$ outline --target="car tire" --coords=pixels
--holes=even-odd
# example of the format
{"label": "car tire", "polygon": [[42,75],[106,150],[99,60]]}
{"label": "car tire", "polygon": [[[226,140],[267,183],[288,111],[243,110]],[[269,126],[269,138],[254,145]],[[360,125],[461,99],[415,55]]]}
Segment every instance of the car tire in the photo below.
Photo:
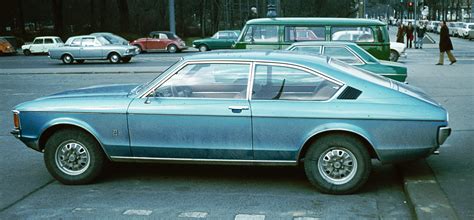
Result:
{"label": "car tire", "polygon": [[44,162],[49,172],[52,176],[63,184],[72,185],[85,184],[90,183],[96,179],[100,174],[107,161],[107,159],[99,144],[90,134],[78,129],[64,129],[56,132],[47,140],[44,153]]}
{"label": "car tire", "polygon": [[336,135],[326,135],[316,140],[310,147],[304,159],[304,167],[307,178],[320,192],[331,194],[349,194],[354,192],[364,185],[368,178],[371,170],[371,164],[370,157],[363,143],[356,138],[349,135],[341,134]]}
{"label": "car tire", "polygon": [[77,60],[75,61],[79,64],[82,64],[86,61],[84,60]]}
{"label": "car tire", "polygon": [[396,50],[390,50],[390,53],[389,60],[393,62],[397,62],[399,58],[400,55],[399,54]]}
{"label": "car tire", "polygon": [[136,46],[138,49],[138,54],[144,53],[147,51],[144,51],[140,45],[133,45]]}
{"label": "car tire", "polygon": [[74,62],[74,58],[70,55],[68,54],[64,54],[66,55],[63,55],[61,59],[64,64],[72,64]]}
{"label": "car tire", "polygon": [[121,58],[119,54],[114,52],[112,53],[110,53],[108,57],[108,59],[110,62],[111,63],[116,64],[120,62],[121,60]]}
{"label": "car tire", "polygon": [[178,52],[178,49],[176,45],[172,44],[167,47],[167,51],[170,53],[174,53]]}
{"label": "car tire", "polygon": [[199,51],[201,52],[205,52],[209,50],[209,48],[205,45],[203,44],[199,46]]}
{"label": "car tire", "polygon": [[23,51],[24,55],[26,56],[30,56],[31,55],[31,51],[27,49]]}
{"label": "car tire", "polygon": [[130,57],[123,57],[122,60],[123,63],[129,63],[130,62],[132,58]]}

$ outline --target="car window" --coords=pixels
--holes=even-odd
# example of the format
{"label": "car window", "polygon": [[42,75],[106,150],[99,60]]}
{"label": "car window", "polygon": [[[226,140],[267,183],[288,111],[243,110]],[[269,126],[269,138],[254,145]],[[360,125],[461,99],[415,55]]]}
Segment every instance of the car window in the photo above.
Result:
{"label": "car window", "polygon": [[43,44],[43,39],[35,39],[33,43],[34,44]]}
{"label": "car window", "polygon": [[56,43],[63,43],[63,41],[59,38],[55,38]]}
{"label": "car window", "polygon": [[304,27],[298,26],[300,27],[285,27],[285,38],[284,38],[286,42],[303,41],[324,41],[325,39],[325,27]]}
{"label": "car window", "polygon": [[339,90],[340,86],[319,76],[313,74],[299,69],[288,67],[269,65],[256,65],[253,88],[252,89],[252,100],[294,100],[317,101],[326,100],[331,97]]}
{"label": "car window", "polygon": [[160,33],[159,35],[159,39],[168,39],[168,36],[166,34]]}
{"label": "car window", "polygon": [[230,34],[232,33],[226,32],[219,32],[219,39],[231,39],[231,35]]}
{"label": "car window", "polygon": [[374,34],[372,28],[368,27],[332,27],[331,30],[331,40],[338,41],[344,41],[363,42],[374,42]]}
{"label": "car window", "polygon": [[53,39],[49,38],[45,38],[47,39],[44,39],[44,43],[47,44],[53,44],[53,42],[54,44]]}
{"label": "car window", "polygon": [[325,48],[324,46],[324,51],[323,53],[324,55],[332,57],[347,63],[350,64],[362,64],[362,62],[352,53],[346,48],[344,47],[330,47],[326,46]]}
{"label": "car window", "polygon": [[70,45],[73,46],[80,46],[81,44],[81,38],[77,38],[73,39],[73,40]]}
{"label": "car window", "polygon": [[83,38],[82,41],[81,45],[86,47],[91,46],[95,46],[95,38],[91,38],[87,37],[88,38]]}
{"label": "car window", "polygon": [[253,42],[258,43],[263,42],[263,43],[267,42],[274,43],[278,42],[278,26],[274,25],[253,25],[248,28],[248,29],[244,38],[245,43],[246,42]]}
{"label": "car window", "polygon": [[199,98],[215,98],[238,99],[242,99],[246,98],[247,85],[250,65],[246,64],[222,63],[217,64],[190,64],[184,67],[158,88],[155,92],[155,96],[162,97],[176,97]]}
{"label": "car window", "polygon": [[294,51],[307,52],[311,53],[320,54],[321,52],[321,46],[297,46],[292,49]]}
{"label": "car window", "polygon": [[97,39],[95,43],[98,45],[96,46],[105,45],[112,44],[110,41],[105,38],[101,36],[99,36],[95,38]]}

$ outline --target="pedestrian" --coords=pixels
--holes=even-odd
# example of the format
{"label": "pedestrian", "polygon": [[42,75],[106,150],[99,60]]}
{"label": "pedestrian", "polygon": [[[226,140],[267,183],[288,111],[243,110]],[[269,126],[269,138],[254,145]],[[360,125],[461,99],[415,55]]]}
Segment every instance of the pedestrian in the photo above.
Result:
{"label": "pedestrian", "polygon": [[255,19],[259,17],[258,16],[257,8],[253,6],[253,7],[250,8],[250,14],[249,12],[247,20]]}
{"label": "pedestrian", "polygon": [[412,44],[414,36],[413,34],[414,30],[414,28],[412,24],[412,22],[409,22],[407,26],[406,27],[406,31],[407,45],[406,47],[408,48],[412,48]]}
{"label": "pedestrian", "polygon": [[404,28],[405,30],[403,23],[399,23],[398,27],[397,36],[396,35],[397,39],[396,41],[400,43],[404,43],[404,30],[405,32]]}
{"label": "pedestrian", "polygon": [[444,52],[446,52],[451,63],[449,64],[451,65],[457,62],[456,58],[454,56],[451,52],[452,49],[453,51],[453,47],[449,34],[449,30],[446,24],[446,21],[442,21],[440,25],[441,25],[440,33],[439,48],[440,52],[439,61],[436,65],[443,65],[444,63]]}
{"label": "pedestrian", "polygon": [[424,22],[420,21],[419,24],[420,25],[417,25],[415,29],[416,31],[416,35],[417,39],[415,41],[415,49],[422,49],[423,45],[423,39],[425,35],[426,31],[426,26]]}

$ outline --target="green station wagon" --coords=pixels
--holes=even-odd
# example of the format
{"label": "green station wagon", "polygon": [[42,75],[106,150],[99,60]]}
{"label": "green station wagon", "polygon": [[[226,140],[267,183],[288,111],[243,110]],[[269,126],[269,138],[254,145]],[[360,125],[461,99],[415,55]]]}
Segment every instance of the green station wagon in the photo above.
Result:
{"label": "green station wagon", "polygon": [[248,20],[237,41],[232,47],[236,49],[284,49],[296,42],[305,41],[351,41],[363,48],[375,57],[382,60],[389,60],[390,50],[390,42],[388,32],[385,24],[377,20],[342,18],[262,18]]}
{"label": "green station wagon", "polygon": [[192,45],[196,48],[201,52],[218,49],[231,49],[232,46],[235,42],[240,34],[240,30],[222,30],[224,31],[219,31],[215,33],[212,37],[203,39],[200,39],[193,41]]}

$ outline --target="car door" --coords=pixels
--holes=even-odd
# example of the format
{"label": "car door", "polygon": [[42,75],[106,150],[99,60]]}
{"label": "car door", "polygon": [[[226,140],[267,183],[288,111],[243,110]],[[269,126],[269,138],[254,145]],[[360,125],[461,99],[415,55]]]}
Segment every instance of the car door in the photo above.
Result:
{"label": "car door", "polygon": [[317,127],[322,125],[331,121],[327,115],[333,112],[338,112],[337,106],[328,100],[335,95],[342,86],[342,84],[318,74],[299,67],[283,64],[274,64],[256,63],[254,73],[254,79],[252,91],[252,97],[250,101],[252,113],[253,147],[255,160],[272,160],[295,161],[299,151],[305,142],[313,133]]}
{"label": "car door", "polygon": [[145,98],[136,98],[129,107],[128,116],[131,149],[134,157],[171,158],[190,158],[211,160],[216,159],[253,159],[252,151],[251,114],[249,103],[246,95],[250,64],[242,62],[234,62],[230,63],[188,63],[167,78]]}
{"label": "car door", "polygon": [[75,38],[74,38],[69,45],[69,47],[65,47],[64,49],[64,53],[70,53],[73,57],[75,59],[81,58],[81,51],[82,47],[81,43],[82,39],[79,37]]}
{"label": "car door", "polygon": [[53,39],[51,38],[45,38],[44,41],[43,53],[47,53],[49,50],[49,49],[53,48],[55,44],[54,43]]}
{"label": "car door", "polygon": [[81,49],[81,58],[88,59],[98,59],[102,58],[102,46],[99,41],[97,41],[95,37],[84,37],[82,38]]}
{"label": "car door", "polygon": [[31,53],[42,53],[43,51],[44,43],[44,39],[42,38],[38,38],[36,39],[35,39],[30,48]]}

